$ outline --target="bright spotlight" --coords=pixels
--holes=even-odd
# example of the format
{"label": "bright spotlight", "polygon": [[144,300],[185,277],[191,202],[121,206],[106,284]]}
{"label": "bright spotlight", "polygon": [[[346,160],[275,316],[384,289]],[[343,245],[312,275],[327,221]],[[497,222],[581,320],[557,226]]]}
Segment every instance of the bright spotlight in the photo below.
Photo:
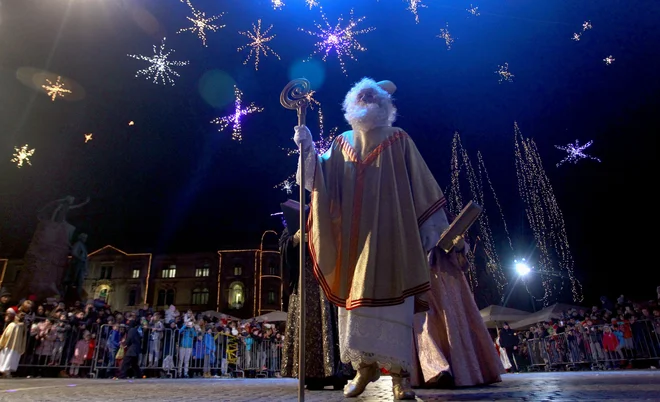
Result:
{"label": "bright spotlight", "polygon": [[527,263],[523,260],[522,262],[518,262],[516,261],[515,265],[515,269],[519,276],[524,276],[531,272],[531,270]]}

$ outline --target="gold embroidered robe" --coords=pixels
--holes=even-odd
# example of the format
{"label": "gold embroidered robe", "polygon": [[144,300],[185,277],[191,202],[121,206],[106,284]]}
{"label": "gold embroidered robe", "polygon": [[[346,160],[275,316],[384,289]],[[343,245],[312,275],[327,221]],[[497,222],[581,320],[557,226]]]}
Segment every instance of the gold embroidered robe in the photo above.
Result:
{"label": "gold embroidered robe", "polygon": [[360,137],[361,152],[357,152],[350,141],[357,135],[350,131],[338,137],[327,152],[316,159],[313,176],[311,210],[307,224],[310,250],[314,265],[314,273],[330,301],[349,310],[361,307],[391,306],[403,303],[406,298],[424,293],[430,288],[428,262],[418,229],[432,215],[445,205],[446,201],[441,190],[412,140],[402,129],[393,127],[379,127]]}

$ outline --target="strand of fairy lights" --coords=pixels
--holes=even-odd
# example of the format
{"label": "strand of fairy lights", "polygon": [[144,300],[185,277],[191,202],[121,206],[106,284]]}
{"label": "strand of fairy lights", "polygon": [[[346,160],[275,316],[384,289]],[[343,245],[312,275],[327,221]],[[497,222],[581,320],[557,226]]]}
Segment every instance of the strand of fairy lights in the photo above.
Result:
{"label": "strand of fairy lights", "polygon": [[[463,206],[463,200],[460,181],[463,175],[467,180],[472,198],[485,209],[480,218],[478,227],[479,233],[478,238],[486,257],[486,270],[494,280],[497,288],[498,294],[502,295],[507,284],[507,280],[502,269],[499,257],[495,247],[492,233],[484,205],[485,200],[481,177],[478,178],[467,153],[463,147],[458,133],[455,133],[452,143],[451,172],[451,185],[448,194],[448,202],[450,211],[455,215],[459,213]],[[476,278],[476,273],[471,273],[469,278]],[[469,260],[474,262],[475,256],[469,256]],[[471,286],[476,286],[476,281],[471,280]],[[474,270],[474,265],[469,268]]]}
{"label": "strand of fairy lights", "polygon": [[480,151],[477,152],[479,178],[485,177],[491,191],[491,193],[498,208],[503,226],[511,251],[514,251],[510,233],[507,226],[502,207],[500,203],[491,180],[488,171],[487,171],[483,157]]}
{"label": "strand of fairy lights", "polygon": [[[515,162],[520,195],[526,206],[526,215],[534,236],[539,252],[538,264],[544,290],[543,302],[546,306],[555,292],[562,292],[564,285],[564,274],[568,276],[571,284],[571,290],[574,302],[583,301],[582,286],[574,273],[574,263],[566,231],[564,218],[555,196],[553,188],[545,171],[537,146],[533,140],[524,138],[516,122],[514,126],[515,146]],[[562,280],[555,280],[558,275]]]}

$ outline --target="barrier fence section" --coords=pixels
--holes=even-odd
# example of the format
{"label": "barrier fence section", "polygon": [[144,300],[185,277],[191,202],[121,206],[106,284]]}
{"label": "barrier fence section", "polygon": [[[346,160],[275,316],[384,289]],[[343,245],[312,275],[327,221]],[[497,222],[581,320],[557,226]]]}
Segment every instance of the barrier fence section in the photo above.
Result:
{"label": "barrier fence section", "polygon": [[521,352],[523,359],[527,359],[530,367],[536,370],[543,369],[547,371],[564,369],[573,370],[589,367],[593,370],[619,368],[622,362],[632,363],[633,361],[652,360],[660,360],[660,325],[659,321],[642,320],[632,323],[630,330],[614,331],[610,325],[594,325],[590,327],[585,327],[578,325],[559,334],[526,340],[525,348]]}
{"label": "barrier fence section", "polygon": [[120,373],[121,364],[126,352],[125,339],[129,329],[126,325],[72,325],[64,321],[38,318],[27,324],[26,350],[19,361],[19,371],[30,377],[52,376],[56,372],[70,376],[85,376],[97,378],[111,378],[129,374],[136,376],[147,374],[152,377],[245,377],[247,373],[256,377],[270,377],[279,376],[281,360],[282,342],[238,337],[221,333],[205,332],[190,326],[180,328],[166,328],[161,325],[141,328],[142,334],[138,364],[142,373]]}

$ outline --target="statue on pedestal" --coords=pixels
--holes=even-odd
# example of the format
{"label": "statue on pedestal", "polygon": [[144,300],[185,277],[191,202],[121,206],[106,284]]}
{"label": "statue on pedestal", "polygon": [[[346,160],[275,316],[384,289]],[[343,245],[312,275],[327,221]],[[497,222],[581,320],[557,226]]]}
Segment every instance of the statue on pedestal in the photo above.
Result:
{"label": "statue on pedestal", "polygon": [[[75,205],[75,198],[70,196],[50,202],[39,211],[38,216],[39,222],[25,256],[25,266],[18,276],[14,294],[24,297],[33,294],[40,300],[62,294],[59,288],[68,264],[68,259],[71,248],[71,240],[76,227],[67,222],[66,218],[69,211],[80,207],[88,203],[89,197],[85,202]],[[53,213],[47,213],[48,208],[54,205]]]}
{"label": "statue on pedestal", "polygon": [[83,300],[84,293],[83,288],[83,283],[84,279],[87,275],[87,270],[88,266],[87,261],[88,252],[85,244],[87,240],[87,234],[81,233],[71,249],[71,258],[69,266],[65,274],[62,286],[63,296],[66,297],[69,293],[72,286],[76,287],[78,300]]}

